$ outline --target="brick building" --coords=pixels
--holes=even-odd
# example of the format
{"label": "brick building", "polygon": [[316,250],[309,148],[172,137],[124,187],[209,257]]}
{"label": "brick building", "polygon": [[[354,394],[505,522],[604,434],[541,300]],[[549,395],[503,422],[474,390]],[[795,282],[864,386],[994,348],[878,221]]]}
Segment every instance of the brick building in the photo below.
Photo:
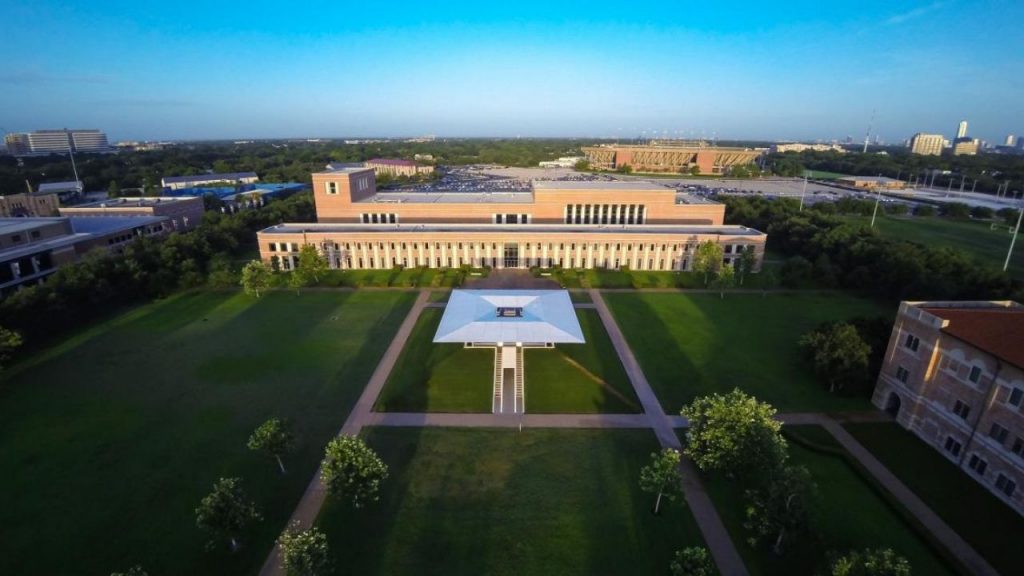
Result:
{"label": "brick building", "polygon": [[386,174],[392,176],[406,176],[410,177],[422,174],[429,174],[434,172],[434,167],[430,165],[420,165],[413,161],[401,159],[374,158],[363,163],[364,167],[374,169],[375,174]]}
{"label": "brick building", "polygon": [[531,191],[511,192],[377,192],[373,169],[346,167],[313,175],[313,188],[318,220],[315,224],[280,224],[258,232],[261,259],[287,270],[293,268],[302,244],[316,245],[334,269],[372,269],[420,266],[435,268],[468,266],[502,268],[554,267],[577,268],[628,268],[642,270],[690,270],[696,245],[708,240],[722,244],[725,263],[730,264],[744,247],[753,247],[759,269],[767,235],[745,226],[724,225],[724,205],[648,182],[594,182],[562,181],[534,182]]}
{"label": "brick building", "polygon": [[1024,418],[1021,411],[1024,400],[1024,307],[1014,302],[905,302],[901,303],[872,400],[875,405],[895,415],[899,424],[913,432],[1018,511],[1024,513]]}

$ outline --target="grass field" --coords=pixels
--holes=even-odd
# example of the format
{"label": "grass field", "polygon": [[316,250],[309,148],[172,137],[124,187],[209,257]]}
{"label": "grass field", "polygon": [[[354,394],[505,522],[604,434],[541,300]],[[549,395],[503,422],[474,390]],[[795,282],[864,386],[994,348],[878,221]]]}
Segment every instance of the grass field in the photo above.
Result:
{"label": "grass field", "polygon": [[[1001,270],[1004,263],[1011,238],[1006,226],[1000,221],[998,229],[992,231],[990,222],[931,217],[891,216],[879,214],[876,220],[876,227],[883,236],[938,247],[949,247],[963,250],[975,256],[978,262]],[[1019,237],[1009,269],[1012,276],[1019,279],[1024,279],[1024,241]],[[870,224],[870,217],[846,215],[841,218],[850,222]]]}
{"label": "grass field", "polygon": [[605,293],[604,297],[665,410],[673,414],[695,397],[739,388],[773,405],[781,411],[829,411],[870,409],[867,398],[836,396],[815,381],[811,368],[803,358],[797,344],[799,337],[823,321],[862,316],[883,316],[890,320],[895,311],[868,300],[837,294],[729,294],[723,299],[711,294]]}
{"label": "grass field", "polygon": [[589,575],[666,574],[674,550],[703,543],[690,513],[679,503],[673,503],[658,516],[652,515],[653,497],[638,490],[639,471],[659,445],[648,430],[501,430],[372,428],[363,431],[368,442],[390,467],[391,477],[384,483],[381,501],[359,511],[329,499],[317,522],[329,537],[332,555],[340,560],[346,574],[379,575]]}
{"label": "grass field", "polygon": [[[798,574],[822,574],[827,564],[827,552],[867,547],[891,547],[910,561],[914,574],[931,575],[954,574],[933,551],[889,505],[874,492],[844,460],[836,456],[815,452],[790,442],[791,464],[807,466],[817,484],[819,500],[812,533],[791,541],[787,552],[778,557],[766,546],[752,547],[745,542],[749,534],[743,526],[744,514],[743,492],[734,482],[721,478],[705,478],[706,487],[752,575]],[[830,436],[823,430],[817,429],[821,433],[813,436]],[[793,427],[815,429],[819,427]]]}
{"label": "grass field", "polygon": [[[567,289],[591,288],[614,289],[631,289],[668,288],[699,289],[714,287],[706,283],[703,275],[691,272],[648,271],[623,269],[618,270],[597,268],[593,269],[565,269],[558,268],[543,271]],[[762,275],[752,274],[746,277],[742,286],[737,288],[756,289],[761,287]],[[777,264],[771,263],[767,266],[774,266]],[[574,300],[583,302],[590,300]]]}
{"label": "grass field", "polygon": [[[36,359],[29,369],[9,369],[0,385],[0,491],[6,496],[0,510],[0,574],[108,574],[140,563],[152,574],[239,574],[256,572],[320,461],[323,445],[340,427],[415,297],[404,292],[269,294],[258,301],[237,293],[189,293],[134,310]],[[242,536],[243,548],[232,556],[223,549],[204,551],[206,536],[195,527],[194,508],[220,476],[242,476],[244,488],[266,517]],[[290,473],[280,476],[272,459],[246,449],[246,439],[256,426],[271,415],[292,419],[300,442],[296,452],[285,459]]]}
{"label": "grass field", "polygon": [[912,434],[894,423],[875,424],[846,424],[845,428],[924,501],[936,513],[981,554],[1002,574],[1014,574],[1020,572],[1020,557],[1017,548],[1019,536],[1024,533],[1024,518],[976,482],[966,470],[960,470],[937,451]]}
{"label": "grass field", "polygon": [[[376,402],[375,410],[398,412],[491,412],[494,352],[490,349],[468,349],[459,344],[436,344],[432,342],[444,310],[427,308],[423,311],[394,369]],[[527,349],[525,358],[526,412],[548,413],[638,412],[639,404],[602,324],[594,310],[576,310],[587,342],[583,345],[561,345],[552,350]]]}
{"label": "grass field", "polygon": [[561,344],[552,349],[528,349],[525,354],[526,411],[532,413],[635,413],[641,411],[639,402],[596,310],[576,309],[586,343],[582,345]]}
{"label": "grass field", "polygon": [[490,349],[467,349],[461,344],[436,344],[432,342],[444,311],[436,308],[428,308],[423,310],[397,362],[376,402],[375,409],[379,411],[414,412],[490,412],[494,361],[494,351]]}

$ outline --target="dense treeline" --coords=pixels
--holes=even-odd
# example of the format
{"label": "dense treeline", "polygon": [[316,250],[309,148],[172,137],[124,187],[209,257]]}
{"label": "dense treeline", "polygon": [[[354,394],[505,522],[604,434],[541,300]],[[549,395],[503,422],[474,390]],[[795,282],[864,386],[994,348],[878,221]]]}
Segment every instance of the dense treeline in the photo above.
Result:
{"label": "dense treeline", "polygon": [[[357,162],[376,157],[413,158],[416,154],[431,155],[434,163],[445,165],[489,163],[513,166],[536,166],[538,162],[577,153],[581,145],[592,143],[572,140],[514,139],[503,140],[463,139],[416,143],[397,141],[351,144],[339,142],[263,141],[246,144],[236,144],[228,142],[184,143],[158,151],[124,152],[113,154],[76,154],[78,171],[87,191],[109,190],[113,182],[119,188],[142,188],[156,194],[162,176],[200,174],[208,171],[221,172],[254,171],[265,182],[310,182],[310,173],[322,170],[328,162]],[[25,180],[35,188],[40,182],[73,180],[72,167],[67,157],[55,156],[22,159],[22,167],[13,157],[0,157],[0,195],[26,191]]]}
{"label": "dense treeline", "polygon": [[112,255],[98,249],[79,262],[60,269],[43,284],[22,289],[0,302],[0,325],[18,332],[24,337],[27,350],[37,349],[63,335],[121,307],[166,295],[178,290],[207,284],[220,287],[235,287],[238,283],[238,265],[232,258],[252,253],[255,248],[255,231],[283,221],[302,222],[315,220],[311,194],[299,194],[283,200],[272,201],[262,208],[228,214],[212,211],[205,214],[201,224],[191,231],[162,238],[143,237],[126,246],[122,255]]}
{"label": "dense treeline", "polygon": [[792,199],[775,200],[753,197],[724,197],[728,223],[741,223],[766,231],[770,248],[789,256],[781,271],[782,283],[788,286],[800,286],[812,283],[820,286],[858,290],[884,298],[917,300],[936,299],[1003,299],[1013,296],[1024,297],[1019,284],[1014,284],[1006,273],[978,263],[968,253],[955,249],[934,247],[882,237],[869,226],[845,223],[835,216],[811,209],[798,212],[798,203]]}
{"label": "dense treeline", "polygon": [[[850,152],[846,153],[805,151],[801,153],[790,152],[770,155],[768,163],[776,174],[787,176],[801,176],[805,169],[832,172],[851,175],[872,176],[880,175],[905,180],[916,177],[923,183],[926,170],[936,170],[951,171],[948,175],[936,175],[933,186],[944,188],[950,186],[959,191],[962,178],[966,177],[965,190],[971,190],[977,179],[976,192],[994,193],[1008,181],[1010,192],[1024,190],[1024,156],[981,154],[974,156],[954,156],[947,154],[940,156],[928,156],[910,153],[906,148],[886,148],[886,154]],[[928,175],[928,183],[933,182]]]}

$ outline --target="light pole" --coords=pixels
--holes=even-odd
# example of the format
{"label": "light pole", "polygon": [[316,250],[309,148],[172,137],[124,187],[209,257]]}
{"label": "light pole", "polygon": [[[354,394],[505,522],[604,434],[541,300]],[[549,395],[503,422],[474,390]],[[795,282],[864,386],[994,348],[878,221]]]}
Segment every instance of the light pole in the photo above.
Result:
{"label": "light pole", "polygon": [[804,198],[806,193],[807,183],[807,173],[805,169],[803,187],[800,199],[799,210],[797,211],[801,212],[804,204]]}
{"label": "light pole", "polygon": [[876,188],[876,200],[873,211],[870,227],[873,228],[875,221],[878,208],[880,200],[881,187],[880,186]]}
{"label": "light pole", "polygon": [[1004,263],[1003,272],[1007,271],[1015,243],[1016,237],[1020,230],[1022,217],[1024,217],[1024,206],[1021,206],[1017,221],[1011,240],[1006,259]]}

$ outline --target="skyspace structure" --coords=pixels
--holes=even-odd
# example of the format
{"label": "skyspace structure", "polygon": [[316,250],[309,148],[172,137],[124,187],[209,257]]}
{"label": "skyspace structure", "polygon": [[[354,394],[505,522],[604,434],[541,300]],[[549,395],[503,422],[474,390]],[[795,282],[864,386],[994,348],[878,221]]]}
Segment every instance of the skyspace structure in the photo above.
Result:
{"label": "skyspace structure", "polygon": [[566,290],[453,290],[433,341],[437,343],[461,343],[468,347],[495,348],[494,391],[492,408],[495,413],[523,413],[525,408],[524,347],[552,347],[556,344],[584,344],[585,340],[571,300]]}

